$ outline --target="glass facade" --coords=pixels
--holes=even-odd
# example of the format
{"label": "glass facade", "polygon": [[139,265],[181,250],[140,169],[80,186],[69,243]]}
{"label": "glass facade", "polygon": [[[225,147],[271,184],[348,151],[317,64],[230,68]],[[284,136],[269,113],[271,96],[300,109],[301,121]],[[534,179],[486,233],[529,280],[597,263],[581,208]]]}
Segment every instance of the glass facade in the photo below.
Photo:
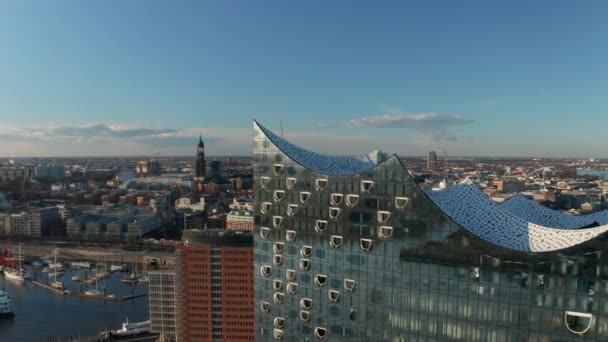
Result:
{"label": "glass facade", "polygon": [[256,340],[313,341],[317,340],[352,341],[608,341],[608,260],[605,255],[608,243],[604,235],[569,249],[543,253],[522,252],[496,246],[478,238],[454,222],[421,191],[396,156],[368,169],[349,174],[321,173],[319,165],[305,165],[291,153],[280,139],[256,123],[254,127],[254,172],[256,204],[254,241]]}

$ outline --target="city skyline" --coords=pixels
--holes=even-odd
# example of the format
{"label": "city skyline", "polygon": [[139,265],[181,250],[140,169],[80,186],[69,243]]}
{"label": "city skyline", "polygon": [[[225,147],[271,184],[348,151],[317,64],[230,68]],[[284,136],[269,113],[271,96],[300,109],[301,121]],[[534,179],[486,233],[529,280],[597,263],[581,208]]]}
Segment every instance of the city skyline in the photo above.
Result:
{"label": "city skyline", "polygon": [[181,6],[147,1],[145,9],[138,3],[57,1],[52,4],[9,2],[0,4],[0,143],[0,156],[190,155],[201,132],[209,155],[250,155],[251,119],[259,119],[278,132],[282,120],[286,137],[309,149],[344,155],[360,155],[376,149],[400,155],[425,155],[429,150],[448,151],[449,155],[606,158],[601,138],[608,119],[604,112],[608,102],[603,94],[608,87],[607,47],[603,43],[608,37],[608,26],[603,19],[607,3],[597,1],[574,7],[567,1],[516,2],[509,6],[483,2],[418,4],[387,1],[381,6],[350,2],[312,3],[302,6],[271,1],[261,7],[246,2],[220,3],[181,2]]}

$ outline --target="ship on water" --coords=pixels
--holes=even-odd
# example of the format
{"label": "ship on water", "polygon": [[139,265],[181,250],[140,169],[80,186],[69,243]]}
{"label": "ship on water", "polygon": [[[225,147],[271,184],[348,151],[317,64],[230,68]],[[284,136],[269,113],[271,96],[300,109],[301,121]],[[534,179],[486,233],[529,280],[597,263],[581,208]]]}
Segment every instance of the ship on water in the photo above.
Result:
{"label": "ship on water", "polygon": [[21,249],[21,245],[19,245],[18,256],[17,255],[18,264],[16,268],[12,268],[4,267],[4,275],[6,279],[19,283],[23,283],[26,279],[30,279],[29,274],[23,269],[22,262]]}
{"label": "ship on water", "polygon": [[123,322],[121,329],[115,330],[110,331],[110,335],[116,337],[129,337],[141,335],[150,333],[151,322],[149,320],[141,322],[131,323],[129,322],[128,317],[125,322]]}
{"label": "ship on water", "polygon": [[7,292],[2,290],[0,290],[0,319],[10,319],[14,317],[15,316],[12,310],[11,304],[11,300]]}

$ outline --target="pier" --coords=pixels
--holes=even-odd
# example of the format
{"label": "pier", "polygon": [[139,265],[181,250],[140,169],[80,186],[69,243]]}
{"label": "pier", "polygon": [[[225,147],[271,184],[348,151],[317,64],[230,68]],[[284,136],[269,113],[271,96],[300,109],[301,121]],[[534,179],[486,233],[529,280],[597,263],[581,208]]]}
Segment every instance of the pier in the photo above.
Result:
{"label": "pier", "polygon": [[147,294],[130,295],[122,297],[117,296],[113,295],[89,295],[82,292],[72,292],[68,290],[59,290],[55,288],[50,285],[36,280],[32,280],[32,283],[50,290],[56,293],[63,295],[76,297],[85,298],[108,301],[124,301],[139,298],[145,297]]}

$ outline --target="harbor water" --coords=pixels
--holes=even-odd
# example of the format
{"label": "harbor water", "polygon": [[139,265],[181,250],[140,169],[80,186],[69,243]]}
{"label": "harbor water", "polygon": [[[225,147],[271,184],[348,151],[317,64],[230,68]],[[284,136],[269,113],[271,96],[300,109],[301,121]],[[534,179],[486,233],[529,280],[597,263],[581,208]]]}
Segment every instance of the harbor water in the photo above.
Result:
{"label": "harbor water", "polygon": [[[144,321],[148,319],[148,313],[147,296],[121,301],[107,301],[96,299],[74,297],[60,294],[27,281],[23,284],[19,284],[0,276],[0,289],[5,289],[11,298],[15,318],[10,320],[0,320],[0,341],[47,341],[50,336],[53,341],[62,340],[68,341],[70,337],[75,340],[80,336],[91,336],[96,335],[107,327],[114,329],[120,328],[123,321],[128,318],[130,322]],[[147,294],[147,283],[140,283],[133,286],[123,284],[121,280],[125,273],[116,273],[105,280],[105,294],[120,297]],[[79,292],[95,287],[95,283],[87,286],[81,283],[73,282],[70,277],[79,273],[75,270],[66,270],[63,276],[57,279],[64,282],[68,291]],[[35,281],[47,282],[48,277],[47,273],[42,273],[39,268],[34,268],[27,266],[27,270]],[[102,290],[101,282],[98,287]]]}

